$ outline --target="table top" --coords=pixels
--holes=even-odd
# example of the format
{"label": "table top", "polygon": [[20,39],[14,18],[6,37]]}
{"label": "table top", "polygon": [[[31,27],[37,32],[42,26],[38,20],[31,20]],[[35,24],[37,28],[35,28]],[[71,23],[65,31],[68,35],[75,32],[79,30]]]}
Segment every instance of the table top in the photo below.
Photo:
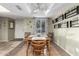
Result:
{"label": "table top", "polygon": [[46,37],[32,37],[32,40],[46,40]]}
{"label": "table top", "polygon": [[48,36],[43,35],[45,36],[40,36],[40,37],[33,35],[28,36],[32,38],[31,40],[46,40],[46,37]]}

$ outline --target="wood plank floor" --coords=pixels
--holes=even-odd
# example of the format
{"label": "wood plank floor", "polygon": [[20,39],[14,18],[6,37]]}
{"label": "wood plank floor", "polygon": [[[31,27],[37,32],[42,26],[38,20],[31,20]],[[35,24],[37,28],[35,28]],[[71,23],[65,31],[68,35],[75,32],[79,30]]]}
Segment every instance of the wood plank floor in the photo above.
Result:
{"label": "wood plank floor", "polygon": [[[52,44],[51,45],[51,56],[70,56],[68,54],[63,51],[63,50],[58,47],[56,46],[58,45]],[[24,45],[15,55],[16,56],[26,56],[26,48],[28,48]],[[29,56],[32,56],[31,47],[29,50]]]}

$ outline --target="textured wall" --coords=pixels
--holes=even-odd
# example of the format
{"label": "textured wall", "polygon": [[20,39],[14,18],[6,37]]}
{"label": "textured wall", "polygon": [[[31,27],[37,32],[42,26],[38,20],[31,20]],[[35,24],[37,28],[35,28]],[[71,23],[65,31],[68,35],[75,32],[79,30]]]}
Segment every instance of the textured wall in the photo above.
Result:
{"label": "textured wall", "polygon": [[34,34],[35,30],[35,25],[36,27],[35,20],[36,19],[30,18],[26,18],[24,21],[25,26],[24,27],[25,32],[31,32],[31,34]]}
{"label": "textured wall", "polygon": [[34,28],[35,24],[35,20],[31,18],[25,18],[27,19],[16,20],[15,23],[15,38],[23,38],[24,37],[24,33],[27,32],[31,32],[33,34],[35,29]]}

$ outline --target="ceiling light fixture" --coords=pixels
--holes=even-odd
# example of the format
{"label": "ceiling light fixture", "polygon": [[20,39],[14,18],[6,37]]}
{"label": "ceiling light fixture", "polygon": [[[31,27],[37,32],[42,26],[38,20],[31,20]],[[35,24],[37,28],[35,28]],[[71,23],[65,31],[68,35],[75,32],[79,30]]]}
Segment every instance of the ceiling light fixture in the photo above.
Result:
{"label": "ceiling light fixture", "polygon": [[34,5],[33,12],[36,12],[34,13],[38,12],[40,9],[40,7],[38,3],[37,3],[35,7]]}
{"label": "ceiling light fixture", "polygon": [[45,12],[46,16],[50,11],[51,9],[54,5],[54,4],[55,3],[51,4],[47,11]]}
{"label": "ceiling light fixture", "polygon": [[18,5],[16,5],[17,9],[19,9],[21,12],[22,8]]}
{"label": "ceiling light fixture", "polygon": [[0,12],[11,12],[9,10],[1,5],[0,6]]}

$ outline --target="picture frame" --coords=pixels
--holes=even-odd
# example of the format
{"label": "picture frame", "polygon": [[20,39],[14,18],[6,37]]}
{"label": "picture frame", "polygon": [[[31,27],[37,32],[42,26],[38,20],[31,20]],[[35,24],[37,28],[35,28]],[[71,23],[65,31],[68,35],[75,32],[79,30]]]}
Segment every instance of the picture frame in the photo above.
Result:
{"label": "picture frame", "polygon": [[69,26],[68,22],[65,22],[61,24],[61,28],[68,28]]}

